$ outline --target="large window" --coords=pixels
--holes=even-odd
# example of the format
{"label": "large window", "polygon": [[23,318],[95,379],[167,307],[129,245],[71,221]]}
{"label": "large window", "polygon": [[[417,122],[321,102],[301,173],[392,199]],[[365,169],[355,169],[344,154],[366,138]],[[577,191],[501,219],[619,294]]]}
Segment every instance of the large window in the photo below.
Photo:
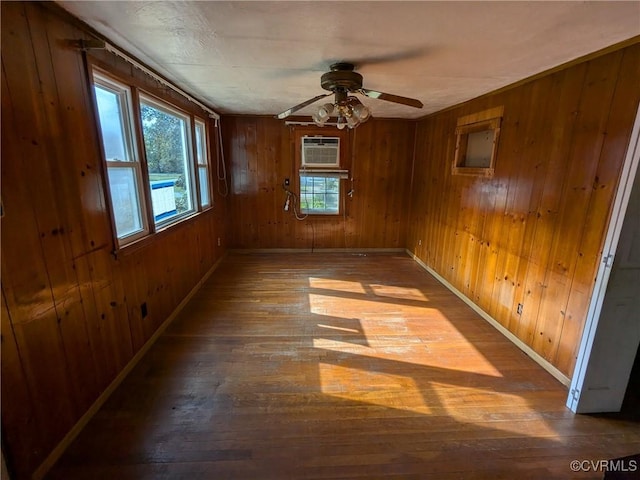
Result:
{"label": "large window", "polygon": [[167,223],[175,217],[188,214],[194,211],[194,206],[192,162],[189,147],[190,121],[189,117],[158,101],[141,95],[140,111],[145,150],[154,220],[156,224]]}
{"label": "large window", "polygon": [[[95,69],[93,74],[94,90],[106,166],[113,219],[118,246],[122,247],[159,229],[170,225],[211,205],[209,160],[207,154],[206,122],[166,102],[139,91]],[[140,135],[134,135],[134,126],[138,122]]]}

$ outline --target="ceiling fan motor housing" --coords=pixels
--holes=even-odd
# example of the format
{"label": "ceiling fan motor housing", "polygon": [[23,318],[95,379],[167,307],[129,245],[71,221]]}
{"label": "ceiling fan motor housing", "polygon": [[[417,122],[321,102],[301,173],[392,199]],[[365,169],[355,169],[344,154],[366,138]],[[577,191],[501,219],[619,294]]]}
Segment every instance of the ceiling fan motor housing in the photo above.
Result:
{"label": "ceiling fan motor housing", "polygon": [[334,92],[338,91],[353,92],[361,89],[362,87],[363,78],[361,74],[353,71],[354,65],[347,63],[338,63],[331,65],[331,71],[322,75],[321,80],[321,87],[326,90]]}

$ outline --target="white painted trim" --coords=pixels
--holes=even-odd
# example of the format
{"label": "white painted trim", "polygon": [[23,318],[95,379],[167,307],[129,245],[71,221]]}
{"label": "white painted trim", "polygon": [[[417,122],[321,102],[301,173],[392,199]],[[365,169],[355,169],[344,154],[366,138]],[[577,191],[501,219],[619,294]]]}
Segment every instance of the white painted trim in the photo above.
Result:
{"label": "white painted trim", "polygon": [[571,380],[549,362],[541,356],[487,313],[435,271],[424,263],[421,259],[408,250],[405,250],[407,254],[431,275],[474,310],[479,315],[519,348],[527,355],[561,383],[567,387]]}
{"label": "white painted trim", "polygon": [[351,253],[356,254],[379,253],[403,253],[407,250],[403,248],[313,248],[265,248],[263,249],[259,248],[257,249],[230,249],[229,251],[233,253],[243,254],[264,253]]}
{"label": "white painted trim", "polygon": [[569,393],[566,404],[573,412],[578,413],[580,409],[578,405],[587,370],[607,287],[617,248],[631,192],[640,161],[640,105],[639,103],[635,120],[620,177],[619,185],[615,197],[601,258],[607,262],[600,262],[585,322]]}
{"label": "white painted trim", "polygon": [[191,299],[199,290],[205,282],[217,268],[222,260],[226,257],[226,252],[204,275],[174,310],[120,372],[116,377],[69,431],[41,464],[32,475],[32,480],[40,480],[44,477],[73,441],[121,383],[133,369],[176,317]]}

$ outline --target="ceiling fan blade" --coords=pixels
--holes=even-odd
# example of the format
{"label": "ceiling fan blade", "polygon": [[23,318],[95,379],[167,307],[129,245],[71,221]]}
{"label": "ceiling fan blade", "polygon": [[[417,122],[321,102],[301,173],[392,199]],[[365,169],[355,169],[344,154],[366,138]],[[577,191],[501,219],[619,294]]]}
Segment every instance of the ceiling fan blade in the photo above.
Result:
{"label": "ceiling fan blade", "polygon": [[319,100],[332,94],[331,92],[326,94],[322,94],[315,97],[297,105],[288,109],[280,114],[276,115],[276,118],[283,119],[287,117],[293,113],[300,110],[305,107]]}
{"label": "ceiling fan blade", "polygon": [[363,94],[371,98],[379,99],[392,102],[409,106],[417,108],[422,108],[423,106],[422,102],[418,100],[406,97],[380,92],[373,90],[363,88],[359,90]]}
{"label": "ceiling fan blade", "polygon": [[410,49],[365,57],[355,57],[352,62],[360,69],[366,67],[374,65],[387,64],[424,57],[432,50],[432,48],[420,47],[408,48]]}

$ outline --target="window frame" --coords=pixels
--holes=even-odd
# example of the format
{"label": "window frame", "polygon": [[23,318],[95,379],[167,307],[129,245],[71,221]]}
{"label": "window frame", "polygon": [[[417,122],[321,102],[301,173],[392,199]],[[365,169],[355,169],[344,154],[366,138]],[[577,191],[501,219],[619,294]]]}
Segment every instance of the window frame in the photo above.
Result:
{"label": "window frame", "polygon": [[[194,154],[196,170],[195,174],[198,178],[198,190],[197,194],[198,198],[198,204],[202,211],[204,211],[214,207],[213,200],[211,176],[211,170],[209,136],[208,122],[197,116],[194,116],[193,127],[194,150]],[[204,204],[202,201],[202,185],[200,181],[200,169],[205,169],[207,182],[208,203]],[[202,125],[202,131],[203,135],[202,142],[202,151],[204,158],[204,162],[201,162],[201,159],[198,153],[198,140],[197,133],[198,125]]]}
{"label": "window frame", "polygon": [[[163,229],[178,222],[182,219],[190,216],[199,211],[199,198],[197,198],[197,192],[196,181],[194,177],[195,163],[195,159],[193,154],[194,140],[192,130],[193,123],[191,120],[193,116],[172,105],[165,101],[143,91],[138,93],[138,112],[140,112],[140,117],[142,141],[141,147],[144,154],[145,163],[147,168],[147,182],[150,194],[152,190],[151,182],[150,178],[151,174],[148,170],[148,164],[144,139],[144,125],[142,125],[142,118],[141,111],[143,104],[156,109],[166,114],[173,115],[184,120],[186,124],[183,131],[185,144],[184,153],[186,156],[185,165],[188,169],[185,175],[185,182],[188,181],[189,185],[189,194],[191,202],[191,208],[184,212],[156,221],[155,217],[152,212],[151,216],[155,226],[156,231]],[[153,201],[151,197],[150,206],[153,213]]]}
{"label": "window frame", "polygon": [[[103,157],[104,172],[106,183],[106,193],[108,197],[109,210],[116,244],[120,248],[147,236],[151,233],[148,216],[144,177],[145,166],[142,161],[136,133],[136,119],[134,115],[134,94],[130,86],[122,82],[101,70],[93,70],[92,75],[92,92],[95,104],[95,114],[101,150]],[[115,94],[124,94],[125,104],[127,112],[121,112],[121,120],[126,120],[129,125],[124,126],[124,136],[129,145],[124,145],[132,150],[128,152],[132,159],[116,161],[108,159],[106,152],[95,90],[96,85]],[[113,206],[113,199],[109,177],[109,172],[111,168],[133,169],[137,192],[140,219],[142,227],[139,231],[120,237],[117,231],[116,215]]]}
{"label": "window frame", "polygon": [[[341,204],[343,197],[341,177],[335,173],[329,172],[324,173],[315,171],[311,173],[301,169],[299,172],[298,180],[299,184],[299,193],[300,213],[304,215],[319,215],[332,216],[341,215],[342,211]],[[338,183],[337,196],[337,211],[334,212],[325,210],[305,209],[303,206],[302,177],[311,178],[323,178],[326,186],[326,179],[332,178],[337,179]],[[327,193],[325,190],[325,197]]]}
{"label": "window frame", "polygon": [[[455,151],[452,168],[452,175],[465,175],[486,177],[490,178],[494,175],[502,117],[504,113],[504,107],[501,106],[486,110],[462,117],[458,118],[455,132],[456,138]],[[489,165],[485,167],[481,166],[465,166],[469,134],[482,132],[486,131],[491,132],[492,138],[491,154]]]}
{"label": "window frame", "polygon": [[[342,180],[349,177],[350,143],[350,131],[333,129],[329,131],[316,126],[292,127],[293,141],[293,145],[295,150],[294,177],[297,183],[295,187],[297,192],[301,210],[301,214],[316,218],[334,218],[338,216],[347,214],[347,207],[345,199],[346,195],[346,189],[345,184]],[[329,213],[322,211],[302,210],[302,186],[301,177],[306,171],[316,176],[323,176],[323,172],[327,177],[338,178],[339,183],[338,194],[338,211],[335,213]],[[302,157],[303,137],[318,137],[339,138],[339,146],[338,165],[317,166],[311,167],[303,164]]]}
{"label": "window frame", "polygon": [[[189,103],[181,98],[177,100],[162,89],[154,87],[154,81],[142,79],[116,63],[107,62],[92,54],[86,56],[87,83],[94,115],[102,167],[103,189],[114,241],[114,253],[134,251],[158,235],[214,207],[215,201],[212,188],[211,169],[211,152],[209,131],[211,121],[209,117],[188,107]],[[145,149],[141,113],[141,97],[152,101],[154,107],[159,103],[161,107],[188,118],[188,127],[186,131],[186,151],[192,195],[192,209],[179,215],[173,216],[165,222],[155,222],[154,220],[147,160]],[[135,150],[140,167],[137,179],[138,199],[146,229],[131,235],[119,237],[117,231],[110,184],[108,174],[108,163],[104,146],[95,91],[96,79],[105,79],[128,90],[129,112],[132,145]],[[200,182],[198,169],[195,136],[195,124],[196,118],[205,125],[206,138],[203,143],[207,153],[208,164],[207,179],[209,185],[209,206],[202,206],[200,200]]]}

